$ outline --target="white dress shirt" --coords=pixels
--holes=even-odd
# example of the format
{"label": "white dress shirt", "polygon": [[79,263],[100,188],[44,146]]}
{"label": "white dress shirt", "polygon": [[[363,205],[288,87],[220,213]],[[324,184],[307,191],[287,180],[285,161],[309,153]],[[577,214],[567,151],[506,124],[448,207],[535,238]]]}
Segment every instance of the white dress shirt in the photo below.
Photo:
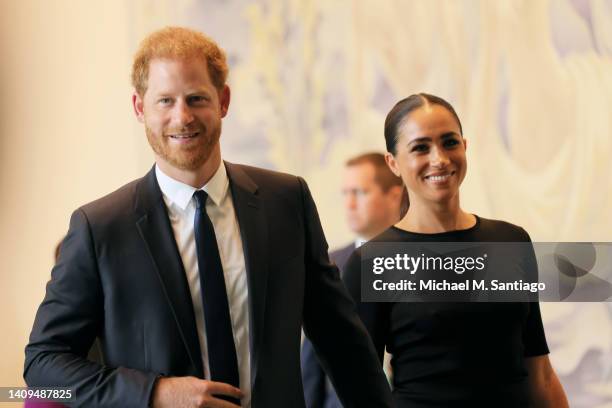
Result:
{"label": "white dress shirt", "polygon": [[[213,224],[224,274],[231,321],[236,349],[240,386],[244,396],[241,401],[243,407],[250,407],[251,394],[250,371],[248,289],[244,254],[240,231],[234,208],[232,196],[229,189],[229,180],[225,166],[222,161],[215,174],[202,189],[207,193],[209,198],[206,203],[206,210]],[[194,231],[194,224],[196,205],[193,196],[196,189],[169,177],[156,166],[156,175],[168,212],[174,235],[184,267],[191,295],[196,321],[205,377],[210,379],[210,368],[208,359],[204,312],[203,307]]]}

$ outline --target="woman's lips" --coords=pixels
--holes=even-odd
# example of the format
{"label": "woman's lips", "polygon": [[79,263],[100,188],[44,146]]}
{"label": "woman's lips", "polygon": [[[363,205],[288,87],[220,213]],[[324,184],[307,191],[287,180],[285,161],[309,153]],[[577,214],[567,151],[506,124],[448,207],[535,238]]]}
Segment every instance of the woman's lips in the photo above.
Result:
{"label": "woman's lips", "polygon": [[437,173],[428,175],[424,177],[425,180],[431,183],[436,184],[443,184],[447,182],[450,178],[452,176],[455,174],[455,170],[451,172]]}

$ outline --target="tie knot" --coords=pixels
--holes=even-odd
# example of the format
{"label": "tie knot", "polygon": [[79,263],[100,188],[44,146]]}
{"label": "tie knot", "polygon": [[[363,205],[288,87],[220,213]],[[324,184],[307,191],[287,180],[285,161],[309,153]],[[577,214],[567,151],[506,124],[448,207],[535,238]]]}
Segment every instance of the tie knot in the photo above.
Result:
{"label": "tie knot", "polygon": [[196,190],[198,191],[195,191],[193,196],[195,200],[197,210],[205,209],[205,206],[208,195],[205,191],[201,190]]}

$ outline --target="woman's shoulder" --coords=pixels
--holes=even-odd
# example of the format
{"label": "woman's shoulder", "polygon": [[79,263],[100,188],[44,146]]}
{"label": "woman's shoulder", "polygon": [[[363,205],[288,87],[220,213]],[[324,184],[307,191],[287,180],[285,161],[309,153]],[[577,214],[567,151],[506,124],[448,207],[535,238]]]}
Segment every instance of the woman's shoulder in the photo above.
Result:
{"label": "woman's shoulder", "polygon": [[476,233],[482,236],[482,241],[514,242],[527,242],[531,241],[530,237],[526,230],[520,226],[506,221],[494,219],[490,219],[477,216],[479,224],[479,227]]}

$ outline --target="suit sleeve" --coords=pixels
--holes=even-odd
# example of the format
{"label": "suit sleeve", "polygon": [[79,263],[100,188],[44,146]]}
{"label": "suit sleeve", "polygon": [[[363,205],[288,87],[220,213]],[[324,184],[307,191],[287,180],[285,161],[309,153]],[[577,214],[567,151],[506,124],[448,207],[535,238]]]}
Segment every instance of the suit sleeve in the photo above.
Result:
{"label": "suit sleeve", "polygon": [[383,363],[384,354],[390,322],[389,320],[390,312],[390,303],[374,302],[361,302],[361,247],[350,256],[346,264],[344,272],[344,281],[349,292],[356,304],[359,317],[365,326],[374,344],[378,358],[381,364]]}
{"label": "suit sleeve", "polygon": [[372,342],[368,335],[355,310],[355,306],[339,276],[338,269],[329,261],[326,242],[315,206],[305,181],[300,178],[304,213],[304,221],[306,237],[305,260],[306,271],[304,305],[304,331],[311,340],[323,367],[328,374],[344,406],[348,408],[359,407],[392,407],[391,392]]}
{"label": "suit sleeve", "polygon": [[52,272],[52,277],[47,285],[45,297],[37,312],[29,342],[25,350],[24,378],[29,386],[47,386],[70,387],[75,395],[75,402],[67,404],[73,406],[100,407],[147,407],[156,377],[156,373],[148,373],[124,367],[109,367],[87,360],[86,356],[103,321],[104,301],[92,236],[87,218],[83,210],[77,210],[72,215],[68,234],[62,244],[60,256]]}

